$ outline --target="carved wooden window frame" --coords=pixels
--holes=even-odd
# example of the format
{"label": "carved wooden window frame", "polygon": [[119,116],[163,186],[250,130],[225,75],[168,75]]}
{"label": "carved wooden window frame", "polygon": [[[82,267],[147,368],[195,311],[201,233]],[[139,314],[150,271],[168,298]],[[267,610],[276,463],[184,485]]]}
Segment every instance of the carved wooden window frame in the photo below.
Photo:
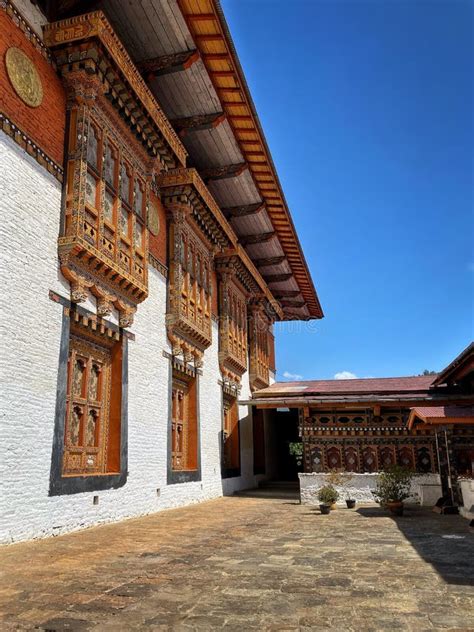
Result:
{"label": "carved wooden window frame", "polygon": [[[127,414],[128,402],[128,335],[111,323],[98,322],[97,317],[79,306],[72,308],[70,302],[58,297],[63,306],[63,318],[58,373],[58,383],[49,495],[58,495],[79,493],[120,487],[126,483],[128,460],[128,422]],[[100,378],[108,383],[100,386],[107,389],[100,401],[86,397],[83,389],[77,398],[71,391],[72,367],[71,359],[79,354],[88,361],[92,356],[105,364],[110,363],[109,374]],[[97,446],[72,446],[68,436],[71,407],[78,402],[87,414],[87,407],[96,408],[102,416],[102,428]],[[85,467],[74,467],[67,462],[72,450],[79,454]],[[86,461],[90,455],[97,455],[101,457],[88,467]],[[86,349],[92,349],[89,358]],[[108,414],[108,424],[103,416]]]}
{"label": "carved wooden window frame", "polygon": [[[69,115],[68,152],[65,219],[59,242],[60,252],[69,252],[72,242],[78,240],[81,245],[86,242],[93,257],[119,272],[119,276],[112,274],[102,275],[100,266],[85,266],[85,272],[97,276],[97,282],[111,287],[108,291],[118,290],[119,301],[125,287],[125,298],[134,304],[138,291],[143,296],[147,283],[147,268],[148,236],[146,228],[147,212],[150,193],[149,167],[138,149],[130,146],[122,129],[114,128],[114,116],[101,103],[99,98],[96,104],[86,107],[72,106]],[[73,272],[69,273],[69,266],[83,268],[82,260],[73,263],[65,259],[62,270],[68,280],[75,281]],[[123,168],[127,172],[129,180],[128,199],[124,192],[122,182]],[[135,184],[139,183],[141,204],[139,210],[135,203]],[[91,160],[91,138],[96,138],[96,160]],[[114,166],[112,177],[108,177],[109,156],[113,157]],[[92,179],[95,192],[94,200],[90,200],[90,188]],[[125,284],[125,279],[132,281],[130,285]],[[125,232],[121,226],[126,222]]]}
{"label": "carved wooden window frame", "polygon": [[224,389],[223,393],[222,416],[223,421],[222,436],[222,474],[223,478],[235,477],[240,475],[241,462],[240,445],[240,424],[238,402],[237,397],[228,393]]}
{"label": "carved wooden window frame", "polygon": [[270,377],[268,338],[268,333],[270,325],[269,321],[259,308],[253,308],[251,315],[251,326],[249,329],[250,375],[251,387],[253,390],[265,387],[269,385]]}
{"label": "carved wooden window frame", "polygon": [[[70,331],[66,399],[66,411],[62,468],[62,476],[86,476],[118,474],[120,470],[120,436],[122,385],[122,380],[117,378],[117,373],[121,374],[122,367],[121,348],[120,342],[105,336],[99,336],[89,329],[73,324]],[[94,364],[101,367],[97,388],[101,390],[100,397],[94,400],[89,393],[91,370]],[[94,411],[96,415],[95,445],[88,445],[87,434],[89,416]],[[75,445],[71,440],[71,428],[75,409],[82,411],[79,422],[78,441]],[[74,391],[76,366],[80,363],[85,364],[80,394]]]}
{"label": "carved wooden window frame", "polygon": [[198,414],[196,377],[188,374],[175,367],[172,372],[171,397],[171,471],[176,472],[196,472],[199,466],[198,453]]}

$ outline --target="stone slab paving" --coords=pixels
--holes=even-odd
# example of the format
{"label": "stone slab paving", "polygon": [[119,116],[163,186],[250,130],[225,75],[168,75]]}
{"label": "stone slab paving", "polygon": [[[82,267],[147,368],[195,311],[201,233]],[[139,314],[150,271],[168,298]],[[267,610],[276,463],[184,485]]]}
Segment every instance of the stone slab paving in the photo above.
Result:
{"label": "stone slab paving", "polygon": [[328,516],[322,516],[316,509],[287,500],[241,497],[230,497],[50,539],[0,548],[0,630],[86,631],[159,630],[319,630],[439,630],[474,631],[474,536],[466,520],[456,516],[440,516],[419,508],[411,508],[405,517],[393,519],[377,506],[350,510],[339,508]]}

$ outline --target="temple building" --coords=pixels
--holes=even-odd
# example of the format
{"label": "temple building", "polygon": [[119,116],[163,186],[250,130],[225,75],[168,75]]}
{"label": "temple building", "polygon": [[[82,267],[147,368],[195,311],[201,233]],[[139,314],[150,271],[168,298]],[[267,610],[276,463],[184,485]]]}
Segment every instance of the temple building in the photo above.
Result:
{"label": "temple building", "polygon": [[2,73],[0,101],[2,240],[2,456],[2,541],[7,542],[53,534],[208,499],[259,483],[271,466],[254,464],[254,437],[258,454],[265,450],[267,429],[263,418],[253,421],[248,408],[237,401],[272,383],[275,370],[273,325],[277,320],[322,318],[323,314],[263,132],[219,3],[213,0],[152,0],[148,3],[107,0],[102,2],[6,0],[0,4]]}
{"label": "temple building", "polygon": [[[468,469],[473,447],[472,418],[461,408],[472,402],[472,372],[462,373],[467,356],[440,376],[382,380],[275,384],[274,324],[279,321],[321,319],[323,314],[266,140],[218,0],[149,0],[145,2],[54,0],[1,0],[0,5],[0,203],[2,214],[0,237],[2,297],[0,312],[2,388],[0,394],[0,543],[47,536],[206,500],[255,486],[268,479],[296,479],[299,454],[305,471],[343,467],[371,471],[396,461],[435,473],[439,466],[438,433],[443,430],[451,464]],[[436,406],[432,416],[424,408]]]}
{"label": "temple building", "polygon": [[448,367],[438,374],[395,378],[376,378],[287,382],[276,382],[253,393],[252,399],[247,402],[257,410],[265,411],[275,427],[284,427],[288,442],[294,444],[301,443],[301,458],[283,460],[276,449],[274,454],[275,466],[282,476],[295,479],[299,473],[327,473],[334,469],[357,473],[375,473],[397,463],[421,474],[439,474],[444,495],[455,501],[452,490],[457,476],[474,476],[474,344],[470,344]]}

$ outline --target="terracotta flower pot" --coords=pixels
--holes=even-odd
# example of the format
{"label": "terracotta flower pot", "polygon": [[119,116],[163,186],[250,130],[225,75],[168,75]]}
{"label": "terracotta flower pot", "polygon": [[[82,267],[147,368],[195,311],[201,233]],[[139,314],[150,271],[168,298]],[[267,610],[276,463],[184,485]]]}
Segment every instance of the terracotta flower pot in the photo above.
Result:
{"label": "terracotta flower pot", "polygon": [[330,509],[333,510],[337,509],[337,503],[335,502],[330,505]]}
{"label": "terracotta flower pot", "polygon": [[403,514],[404,506],[403,502],[399,501],[394,501],[392,502],[387,502],[385,505],[393,515],[400,516],[404,515]]}

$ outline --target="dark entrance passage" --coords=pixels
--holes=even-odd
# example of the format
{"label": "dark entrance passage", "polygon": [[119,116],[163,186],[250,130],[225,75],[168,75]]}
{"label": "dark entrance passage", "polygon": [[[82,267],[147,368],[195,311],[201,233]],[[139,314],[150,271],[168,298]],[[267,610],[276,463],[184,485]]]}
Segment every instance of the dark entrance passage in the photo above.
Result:
{"label": "dark entrance passage", "polygon": [[302,445],[298,430],[298,409],[289,409],[287,413],[280,410],[272,411],[272,418],[271,423],[273,424],[275,436],[275,478],[279,481],[298,481],[298,472],[302,472]]}

